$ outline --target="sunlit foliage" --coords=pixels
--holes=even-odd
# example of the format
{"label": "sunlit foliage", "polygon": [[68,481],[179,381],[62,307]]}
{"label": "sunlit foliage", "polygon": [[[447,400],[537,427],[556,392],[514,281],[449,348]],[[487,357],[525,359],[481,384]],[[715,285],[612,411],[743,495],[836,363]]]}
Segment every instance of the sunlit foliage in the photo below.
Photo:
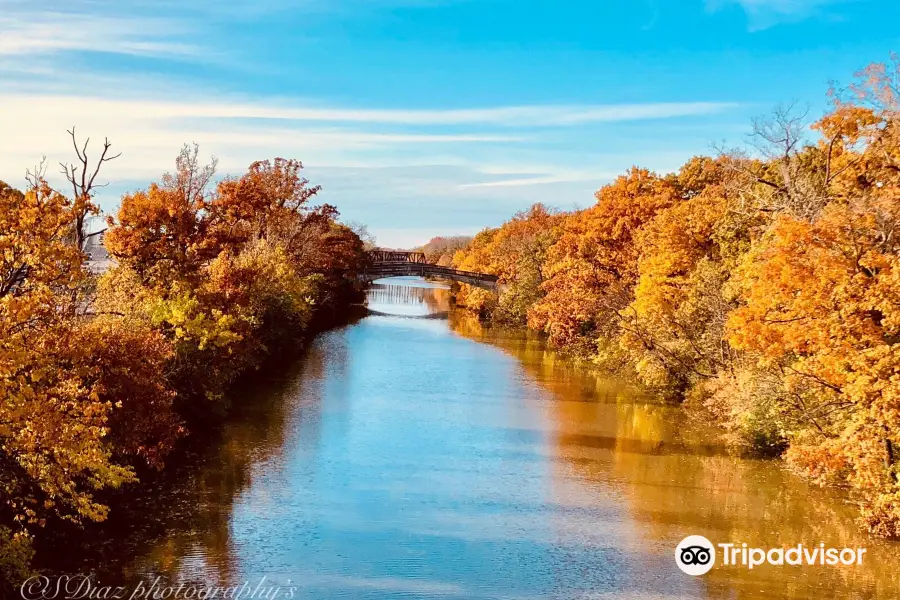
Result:
{"label": "sunlit foliage", "polygon": [[[526,317],[529,326],[546,334],[555,346],[607,366],[630,369],[647,387],[688,399],[720,424],[724,437],[744,449],[784,455],[790,464],[817,482],[847,485],[856,491],[867,527],[879,535],[900,536],[900,248],[897,238],[900,214],[900,71],[896,64],[869,66],[847,90],[832,90],[833,109],[813,124],[795,107],[778,107],[770,118],[753,121],[752,151],[723,150],[717,158],[694,157],[676,173],[661,176],[636,167],[598,192],[595,206],[549,218],[543,213],[520,214],[499,229],[482,232],[454,259],[456,267],[499,274],[508,287],[498,297],[464,286],[457,295],[458,302],[489,318]],[[513,248],[531,249],[538,265],[509,271],[510,262],[520,265]],[[516,301],[507,299],[514,288]]]}
{"label": "sunlit foliage", "polygon": [[474,237],[470,236],[455,236],[447,237],[439,236],[433,238],[423,246],[413,250],[423,252],[426,256],[426,258],[429,263],[441,266],[450,266],[457,251],[467,247]]}
{"label": "sunlit foliage", "polygon": [[485,272],[498,275],[502,291],[495,303],[488,291],[467,287],[458,294],[457,300],[460,304],[474,308],[480,311],[491,310],[496,318],[513,323],[525,323],[529,308],[542,298],[544,279],[542,269],[548,249],[559,239],[563,217],[557,213],[538,203],[527,211],[519,213],[497,230],[487,230],[478,234],[468,248],[457,252],[453,261],[453,267],[461,270]]}
{"label": "sunlit foliage", "polygon": [[318,190],[302,178],[300,161],[280,159],[254,163],[243,176],[214,183],[215,163],[200,165],[197,148],[185,147],[177,159],[175,172],[142,190],[124,195],[116,218],[110,218],[105,244],[117,264],[97,279],[84,269],[79,230],[92,210],[89,190],[79,192],[75,201],[52,189],[38,173],[30,177],[30,186],[24,194],[0,182],[0,543],[0,579],[18,581],[27,574],[33,536],[60,519],[76,522],[104,520],[109,512],[97,493],[135,481],[140,473],[162,468],[178,440],[226,410],[226,390],[239,375],[260,365],[267,356],[298,342],[323,318],[353,296],[353,275],[363,260],[363,242],[352,230],[338,222],[334,207],[309,205]]}

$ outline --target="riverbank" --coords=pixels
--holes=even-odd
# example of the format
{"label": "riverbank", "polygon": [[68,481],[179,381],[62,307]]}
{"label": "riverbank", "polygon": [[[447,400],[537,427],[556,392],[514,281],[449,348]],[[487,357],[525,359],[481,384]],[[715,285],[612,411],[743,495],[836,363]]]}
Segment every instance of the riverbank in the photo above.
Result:
{"label": "riverbank", "polygon": [[[201,501],[199,497],[209,494],[222,494],[229,498],[249,483],[248,466],[263,457],[259,453],[253,457],[233,453],[235,439],[267,440],[272,453],[281,442],[276,424],[284,418],[285,405],[281,401],[318,336],[356,323],[368,313],[364,305],[353,304],[328,314],[293,344],[266,358],[258,369],[242,374],[227,391],[227,409],[218,419],[209,420],[180,441],[167,457],[166,467],[161,470],[144,470],[136,483],[104,493],[97,499],[109,507],[109,517],[103,521],[79,525],[62,523],[35,540],[35,558],[33,567],[46,576],[81,574],[87,564],[111,572],[128,572],[126,565],[140,549],[164,545],[173,530],[211,522],[222,515],[203,513],[210,500]],[[221,473],[208,472],[210,465],[221,458],[223,452],[229,453],[230,471]],[[79,548],[78,553],[59,553],[58,548]],[[134,583],[138,580],[122,580],[120,584]]]}

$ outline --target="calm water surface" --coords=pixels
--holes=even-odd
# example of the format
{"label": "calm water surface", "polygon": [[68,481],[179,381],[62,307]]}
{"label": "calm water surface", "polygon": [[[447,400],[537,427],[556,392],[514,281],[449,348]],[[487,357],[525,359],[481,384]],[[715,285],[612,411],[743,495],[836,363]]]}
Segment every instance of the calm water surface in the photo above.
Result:
{"label": "calm water surface", "polygon": [[[469,316],[449,311],[446,289],[402,278],[371,289],[367,318],[321,335],[293,369],[248,391],[219,443],[176,466],[152,493],[144,493],[120,510],[108,526],[83,544],[53,551],[65,570],[96,573],[106,583],[125,583],[160,576],[165,580],[238,585],[245,581],[296,586],[295,598],[395,599],[768,598],[900,598],[900,547],[867,539],[855,527],[852,508],[842,498],[811,489],[774,463],[731,458],[700,425],[693,425],[683,411],[637,394],[624,384],[573,369],[536,341],[514,333],[485,330]],[[701,579],[684,575],[674,566],[674,546],[688,534],[701,534],[714,541],[770,547],[795,544],[868,547],[863,567],[760,567],[752,571],[718,566]]]}

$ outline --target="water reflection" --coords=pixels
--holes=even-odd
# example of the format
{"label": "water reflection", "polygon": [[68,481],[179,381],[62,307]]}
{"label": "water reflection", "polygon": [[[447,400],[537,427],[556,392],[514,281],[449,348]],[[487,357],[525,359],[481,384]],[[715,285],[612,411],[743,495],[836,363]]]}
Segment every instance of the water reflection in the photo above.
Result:
{"label": "water reflection", "polygon": [[[56,570],[96,573],[105,581],[122,585],[159,574],[169,581],[201,581],[232,585],[260,579],[297,586],[296,598],[716,598],[897,597],[896,546],[876,543],[861,536],[841,498],[811,491],[774,464],[732,458],[679,409],[644,396],[620,382],[572,368],[531,336],[482,328],[478,321],[449,309],[447,289],[393,279],[374,285],[368,296],[369,317],[319,336],[295,367],[277,377],[261,377],[238,395],[239,410],[218,439],[178,461],[162,480],[118,506],[110,523],[89,533],[73,551],[52,553]],[[768,568],[745,572],[716,569],[702,579],[685,576],[673,564],[674,545],[688,533],[763,546],[798,543],[868,546],[865,569]]]}
{"label": "water reflection", "polygon": [[449,288],[443,284],[431,283],[416,277],[398,277],[387,279],[378,280],[372,284],[367,292],[367,305],[370,312],[376,314],[437,318],[445,317],[448,313],[450,307]]}
{"label": "water reflection", "polygon": [[622,503],[639,535],[632,543],[639,543],[644,551],[670,557],[676,544],[689,534],[700,534],[712,540],[762,547],[819,546],[868,548],[864,567],[758,567],[751,571],[717,567],[701,580],[708,596],[734,598],[900,598],[900,546],[870,538],[857,528],[854,509],[845,495],[810,487],[774,461],[750,460],[729,456],[725,448],[715,443],[715,434],[693,421],[680,408],[654,402],[622,384],[616,384],[598,374],[575,369],[536,340],[515,332],[485,328],[469,315],[454,312],[450,321],[452,329],[467,337],[492,344],[514,356],[537,383],[553,395],[547,410],[555,440],[553,451],[559,488],[570,494],[576,477],[592,499],[612,496]]}

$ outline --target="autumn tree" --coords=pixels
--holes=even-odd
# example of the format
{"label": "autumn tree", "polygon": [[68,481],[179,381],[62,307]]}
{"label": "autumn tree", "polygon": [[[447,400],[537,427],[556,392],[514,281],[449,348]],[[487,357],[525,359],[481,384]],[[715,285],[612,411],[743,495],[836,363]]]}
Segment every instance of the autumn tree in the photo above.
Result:
{"label": "autumn tree", "polygon": [[210,227],[206,212],[209,201],[207,191],[215,170],[216,160],[205,166],[199,166],[198,148],[185,145],[176,160],[176,173],[163,175],[161,183],[152,183],[147,190],[130,193],[123,196],[116,218],[108,217],[109,230],[105,235],[105,244],[108,251],[120,264],[134,270],[146,282],[167,286],[172,280],[189,281],[196,277],[203,264],[216,255],[219,247],[207,234]]}
{"label": "autumn tree", "polygon": [[[475,235],[470,243],[464,248],[457,251],[454,255],[452,265],[455,269],[488,273],[494,273],[498,268],[495,262],[495,240],[499,234],[501,228],[494,228],[484,230]],[[457,305],[465,308],[485,318],[489,318],[497,305],[497,295],[486,290],[467,285],[460,285],[454,296],[454,300]]]}
{"label": "autumn tree", "polygon": [[674,189],[666,180],[647,170],[636,167],[596,193],[597,203],[591,208],[571,214],[566,218],[560,238],[548,251],[548,261],[543,272],[546,282],[542,285],[546,295],[529,313],[529,325],[548,334],[554,344],[566,346],[586,342],[588,346],[598,333],[614,334],[616,314],[631,301],[632,288],[637,278],[639,250],[635,244],[635,236],[643,225],[675,201]]}
{"label": "autumn tree", "polygon": [[836,198],[813,221],[781,214],[765,237],[749,252],[737,273],[744,303],[729,319],[730,341],[738,348],[751,351],[761,364],[781,373],[782,386],[775,400],[792,444],[787,457],[821,482],[841,481],[864,491],[865,514],[872,529],[883,534],[900,535],[900,493],[896,455],[900,398],[894,384],[900,365],[897,361],[897,310],[900,288],[898,276],[898,247],[895,237],[898,221],[897,199],[900,195],[900,138],[896,135],[898,119],[885,67],[867,68],[863,81],[854,88],[861,98],[881,99],[864,108],[838,99],[834,110],[816,125],[824,136],[820,143],[836,149],[831,169]]}
{"label": "autumn tree", "polygon": [[636,240],[640,253],[633,301],[618,313],[621,345],[629,354],[641,379],[647,384],[670,394],[684,393],[690,386],[712,377],[732,360],[730,349],[722,341],[724,323],[732,306],[721,290],[729,275],[728,253],[719,240],[730,233],[727,229],[720,231],[728,211],[727,168],[721,161],[698,157],[688,162],[670,182],[681,201],[660,211],[640,231]]}
{"label": "autumn tree", "polygon": [[[544,280],[542,271],[548,249],[557,241],[561,230],[562,217],[559,213],[540,204],[535,204],[529,210],[518,213],[489,236],[483,234],[480,239],[485,245],[472,252],[466,251],[458,253],[454,259],[453,266],[461,270],[485,272],[497,275],[502,291],[496,305],[492,309],[496,320],[525,325],[529,309],[544,296],[542,286]],[[476,302],[485,296],[485,290],[468,289],[466,293]]]}
{"label": "autumn tree", "polygon": [[424,246],[414,249],[424,253],[428,262],[434,264],[441,266],[450,266],[457,251],[465,248],[472,240],[472,236],[437,236],[428,241]]}
{"label": "autumn tree", "polygon": [[[320,189],[302,176],[300,161],[283,159],[254,162],[241,177],[229,177],[211,186],[216,162],[201,168],[196,147],[185,146],[176,162],[176,170],[145,190],[124,196],[117,219],[111,221],[106,243],[120,266],[105,277],[103,304],[115,305],[161,332],[176,348],[169,380],[182,393],[178,401],[180,411],[196,419],[225,409],[224,392],[237,375],[255,366],[276,345],[285,341],[275,331],[301,333],[309,326],[313,311],[345,302],[351,287],[349,278],[363,261],[363,241],[348,228],[337,222],[338,211],[330,205],[313,206],[310,201]],[[127,294],[118,293],[116,282],[136,281]]]}
{"label": "autumn tree", "polygon": [[95,379],[81,377],[78,369],[85,364],[72,354],[76,342],[73,336],[80,300],[71,293],[83,280],[81,249],[71,244],[70,236],[76,217],[71,200],[52,190],[42,178],[34,178],[30,189],[24,194],[0,184],[0,399],[0,516],[4,550],[19,545],[18,557],[28,552],[21,549],[37,528],[53,517],[75,521],[105,518],[107,508],[95,499],[94,492],[105,487],[115,487],[133,479],[132,470],[113,461],[114,450],[107,437],[112,404],[99,397]]}
{"label": "autumn tree", "polygon": [[40,168],[30,176],[30,187],[24,194],[0,182],[0,530],[0,577],[22,578],[31,556],[31,539],[42,526],[60,519],[76,522],[105,519],[109,509],[96,497],[99,491],[135,481],[138,473],[163,467],[176,442],[188,432],[185,423],[202,425],[228,408],[224,393],[235,378],[309,333],[315,321],[349,299],[355,273],[364,259],[362,239],[339,221],[335,207],[308,203],[319,190],[302,177],[300,161],[280,159],[254,163],[245,175],[214,184],[215,161],[201,166],[197,145],[184,147],[176,160],[176,169],[146,189],[126,194],[106,236],[106,245],[117,263],[95,281],[82,265],[81,238],[73,244],[73,232],[82,232],[85,217],[95,211],[92,199],[100,166],[111,159],[108,141],[96,164],[87,159],[87,142],[76,150],[80,165],[63,167],[74,191],[71,199],[49,187]]}

